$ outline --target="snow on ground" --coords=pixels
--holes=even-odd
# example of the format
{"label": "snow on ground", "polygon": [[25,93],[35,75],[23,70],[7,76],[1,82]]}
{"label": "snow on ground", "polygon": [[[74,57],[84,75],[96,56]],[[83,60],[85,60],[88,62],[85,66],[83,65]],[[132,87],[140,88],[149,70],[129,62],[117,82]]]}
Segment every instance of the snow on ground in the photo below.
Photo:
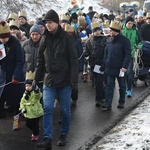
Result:
{"label": "snow on ground", "polygon": [[[71,0],[50,0],[52,1],[46,0],[39,0],[35,2],[37,3],[33,3],[34,0],[28,0],[24,1],[20,0],[21,1],[17,0],[19,1],[16,3],[23,4],[25,7],[23,9],[19,8],[22,10],[27,12],[28,19],[31,20],[35,19],[37,17],[41,17],[41,15],[45,13],[51,9],[54,9],[59,15],[62,14],[66,13],[69,7],[71,7]],[[104,8],[101,4],[100,0],[77,0],[77,3],[79,7],[83,7],[84,5],[84,10],[82,11],[86,13],[88,12],[88,8],[89,6],[93,6],[93,10],[98,12],[99,13],[108,13],[108,10]],[[9,13],[8,14],[7,9],[8,9],[6,5],[7,4],[3,5],[2,11],[0,13],[0,19],[5,19]],[[81,1],[83,1],[83,4],[81,4]],[[10,13],[14,13],[15,11],[14,12],[10,12]],[[18,11],[18,8],[17,9]]]}
{"label": "snow on ground", "polygon": [[[45,13],[51,9],[54,9],[59,15],[62,14],[66,13],[69,7],[73,7],[71,5],[71,0],[58,0],[58,2],[54,1],[56,0],[51,1],[47,0],[40,0],[40,5],[36,5],[35,3],[32,3],[32,0],[27,0],[27,1],[23,3],[24,2],[22,2],[26,7],[25,11],[26,11],[28,15],[28,19],[30,20],[35,18],[37,17],[41,17],[41,15]],[[100,5],[100,3],[101,5],[100,0],[83,0],[83,3],[82,5],[81,2],[82,0],[77,0],[77,3],[79,7],[83,7],[84,5],[84,10],[82,11],[86,13],[88,12],[88,8],[89,6],[93,6],[93,10],[98,12],[99,13],[108,13],[108,10],[104,8]]]}
{"label": "snow on ground", "polygon": [[92,150],[150,150],[150,95],[140,104],[128,115],[116,126],[97,143],[96,146],[93,147]]}

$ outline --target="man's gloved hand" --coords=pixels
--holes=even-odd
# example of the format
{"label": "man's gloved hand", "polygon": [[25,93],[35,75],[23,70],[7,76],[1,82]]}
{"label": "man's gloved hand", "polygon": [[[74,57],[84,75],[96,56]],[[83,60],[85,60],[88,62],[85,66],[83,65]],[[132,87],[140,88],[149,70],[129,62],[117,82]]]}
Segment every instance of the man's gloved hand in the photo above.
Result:
{"label": "man's gloved hand", "polygon": [[14,79],[12,80],[12,84],[18,84],[18,81]]}
{"label": "man's gloved hand", "polygon": [[102,72],[104,72],[105,68],[105,66],[103,65],[101,65],[100,70]]}
{"label": "man's gloved hand", "polygon": [[74,90],[78,90],[78,83],[71,83],[71,88]]}
{"label": "man's gloved hand", "polygon": [[39,87],[36,85],[34,90],[35,94],[39,93]]}
{"label": "man's gloved hand", "polygon": [[29,98],[29,91],[25,91],[25,96],[24,97],[27,101]]}
{"label": "man's gloved hand", "polygon": [[26,111],[27,110],[23,109],[22,108],[21,113],[26,113]]}

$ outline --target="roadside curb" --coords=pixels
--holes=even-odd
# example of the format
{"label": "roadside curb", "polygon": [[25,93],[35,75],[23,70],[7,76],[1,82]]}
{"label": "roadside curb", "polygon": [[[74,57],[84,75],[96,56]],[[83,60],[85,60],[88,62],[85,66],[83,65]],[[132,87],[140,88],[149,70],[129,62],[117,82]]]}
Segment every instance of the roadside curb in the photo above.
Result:
{"label": "roadside curb", "polygon": [[115,126],[128,114],[135,108],[150,94],[150,87],[148,87],[142,92],[141,93],[141,94],[123,109],[117,117],[116,115],[116,118],[108,122],[102,130],[103,131],[100,131],[93,135],[93,137],[92,137],[81,147],[77,149],[80,150],[96,150],[97,147],[96,144],[99,141]]}

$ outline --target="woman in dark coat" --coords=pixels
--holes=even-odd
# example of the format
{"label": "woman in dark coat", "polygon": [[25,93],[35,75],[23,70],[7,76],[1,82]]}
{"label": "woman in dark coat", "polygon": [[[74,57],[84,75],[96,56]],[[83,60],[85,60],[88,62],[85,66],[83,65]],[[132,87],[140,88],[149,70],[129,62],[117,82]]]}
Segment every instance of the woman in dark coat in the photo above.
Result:
{"label": "woman in dark coat", "polygon": [[24,64],[23,51],[21,46],[19,42],[14,36],[10,35],[10,29],[8,25],[3,21],[1,21],[0,24],[0,29],[1,27],[0,34],[0,43],[4,45],[4,47],[6,55],[3,59],[0,60],[0,65],[2,70],[5,74],[6,75],[5,78],[6,84],[9,83],[9,84],[5,86],[1,95],[0,100],[0,118],[4,118],[5,117],[4,104],[6,101],[6,105],[10,107],[17,113],[19,108],[20,100],[24,91],[24,75],[23,68]]}

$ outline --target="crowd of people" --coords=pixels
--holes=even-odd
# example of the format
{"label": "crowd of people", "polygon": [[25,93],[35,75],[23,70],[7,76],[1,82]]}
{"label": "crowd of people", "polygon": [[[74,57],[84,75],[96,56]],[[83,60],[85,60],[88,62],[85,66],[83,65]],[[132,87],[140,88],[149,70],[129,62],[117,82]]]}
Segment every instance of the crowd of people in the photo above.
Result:
{"label": "crowd of people", "polygon": [[17,16],[15,13],[10,13],[8,17],[5,21],[0,21],[0,95],[0,118],[5,118],[7,112],[13,112],[14,114],[23,113],[26,120],[26,125],[32,132],[31,141],[39,141],[39,121],[42,115],[43,118],[44,139],[36,145],[39,147],[52,149],[53,116],[53,112],[55,99],[59,101],[62,116],[60,133],[60,137],[57,143],[58,146],[66,146],[66,138],[69,131],[71,118],[70,99],[72,98],[76,102],[78,95],[78,84],[79,72],[82,76],[83,84],[91,80],[92,86],[95,90],[95,106],[104,108],[102,110],[111,110],[112,108],[113,95],[115,84],[115,80],[117,79],[119,86],[119,98],[117,107],[121,109],[124,107],[126,96],[130,98],[134,92],[132,89],[133,75],[133,69],[135,54],[135,45],[141,47],[142,47],[142,41],[150,41],[150,13],[140,10],[138,11],[136,17],[131,13],[126,13],[125,19],[124,16],[119,10],[116,15],[112,10],[107,14],[99,13],[93,10],[93,6],[89,6],[88,13],[84,13],[84,8],[79,8],[75,0],[71,3],[73,7],[68,9],[67,13],[59,15],[56,11],[51,9],[40,17],[35,19],[35,21],[30,25],[27,18],[27,13],[23,11],[19,12]]}

